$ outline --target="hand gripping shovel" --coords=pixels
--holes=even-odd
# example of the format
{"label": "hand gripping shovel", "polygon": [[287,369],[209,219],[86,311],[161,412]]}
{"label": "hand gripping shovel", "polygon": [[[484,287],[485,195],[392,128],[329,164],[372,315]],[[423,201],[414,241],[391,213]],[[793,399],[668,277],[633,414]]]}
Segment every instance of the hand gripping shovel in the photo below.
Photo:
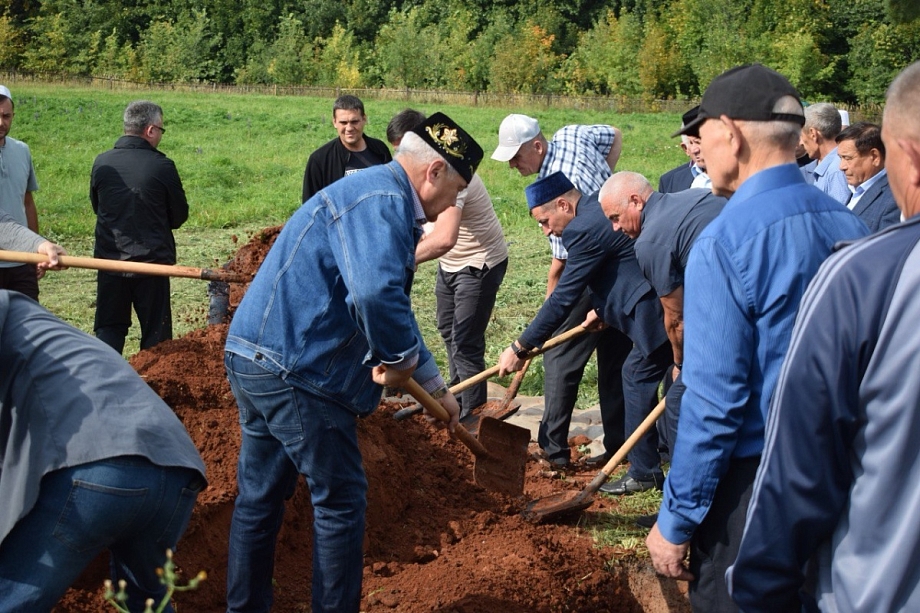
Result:
{"label": "hand gripping shovel", "polygon": [[523,511],[524,518],[531,522],[538,523],[562,516],[580,512],[590,507],[594,501],[594,496],[599,489],[607,480],[614,470],[623,460],[639,440],[654,424],[664,411],[666,399],[662,399],[624,443],[620,448],[589,484],[580,492],[566,492],[545,497],[530,502]]}
{"label": "hand gripping shovel", "polygon": [[[506,410],[508,404],[516,395],[524,375],[532,358],[588,332],[586,328],[577,326],[550,339],[541,347],[532,349],[528,355],[528,360],[512,381],[501,406]],[[460,392],[495,375],[499,372],[499,366],[496,365],[450,387],[450,392],[455,395]],[[402,409],[395,412],[393,418],[400,421],[421,412],[422,408],[419,406]],[[506,397],[508,401],[504,402]]]}
{"label": "hand gripping shovel", "polygon": [[[473,452],[475,457],[474,472],[474,479],[476,483],[487,489],[511,496],[519,496],[523,494],[524,480],[530,434],[529,430],[491,418],[485,417],[480,420],[478,439],[462,427],[455,428],[454,435]],[[450,416],[440,403],[423,390],[419,384],[410,378],[405,385],[405,389],[427,409],[430,414],[445,423],[449,422]]]}
{"label": "hand gripping shovel", "polygon": [[[142,274],[157,276],[181,277],[213,281],[222,281],[232,283],[246,283],[252,280],[251,276],[229,271],[187,267],[181,266],[70,256],[59,256],[60,264],[67,267],[91,269],[113,272],[118,272]],[[0,261],[5,261],[38,264],[48,261],[48,256],[44,254],[2,250],[0,254]]]}

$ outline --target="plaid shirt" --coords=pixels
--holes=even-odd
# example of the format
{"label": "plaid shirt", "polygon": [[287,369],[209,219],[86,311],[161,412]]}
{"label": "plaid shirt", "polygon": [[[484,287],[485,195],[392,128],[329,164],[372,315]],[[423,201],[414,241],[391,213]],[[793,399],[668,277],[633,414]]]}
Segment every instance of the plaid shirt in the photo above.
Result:
{"label": "plaid shirt", "polygon": [[[561,170],[583,195],[589,195],[599,191],[603,184],[612,174],[606,159],[612,148],[615,137],[614,129],[607,125],[570,125],[562,128],[556,132],[548,146],[547,152],[537,177],[541,178]],[[567,253],[562,244],[561,238],[549,235],[553,258],[563,260],[567,259]]]}

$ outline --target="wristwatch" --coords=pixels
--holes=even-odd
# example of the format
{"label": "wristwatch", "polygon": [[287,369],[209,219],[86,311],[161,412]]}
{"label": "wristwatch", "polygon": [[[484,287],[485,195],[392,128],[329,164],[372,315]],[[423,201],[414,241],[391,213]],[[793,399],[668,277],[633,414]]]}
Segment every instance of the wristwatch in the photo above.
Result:
{"label": "wristwatch", "polygon": [[449,390],[446,384],[430,393],[431,397],[435,399],[439,399],[446,395]]}
{"label": "wristwatch", "polygon": [[530,351],[522,348],[516,340],[511,343],[510,347],[513,352],[518,359],[526,360],[530,355]]}

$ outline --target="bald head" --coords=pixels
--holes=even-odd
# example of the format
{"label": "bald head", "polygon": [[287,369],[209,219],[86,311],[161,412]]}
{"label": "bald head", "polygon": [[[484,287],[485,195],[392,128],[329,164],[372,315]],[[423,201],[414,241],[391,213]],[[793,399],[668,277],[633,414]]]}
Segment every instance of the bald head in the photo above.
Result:
{"label": "bald head", "polygon": [[636,238],[641,231],[641,211],[654,190],[648,180],[641,174],[628,171],[622,171],[614,174],[606,180],[599,193],[599,200],[605,215],[610,220],[614,230],[623,232],[632,238]]}
{"label": "bald head", "polygon": [[920,213],[920,116],[920,62],[915,62],[902,71],[891,84],[888,90],[883,118],[882,135],[886,152],[885,166],[888,172],[889,182],[894,197],[905,219]]}
{"label": "bald head", "polygon": [[920,140],[920,98],[920,62],[915,62],[902,71],[895,79],[889,87],[887,94],[884,115],[886,121],[892,120],[897,122],[898,134],[916,140]]}

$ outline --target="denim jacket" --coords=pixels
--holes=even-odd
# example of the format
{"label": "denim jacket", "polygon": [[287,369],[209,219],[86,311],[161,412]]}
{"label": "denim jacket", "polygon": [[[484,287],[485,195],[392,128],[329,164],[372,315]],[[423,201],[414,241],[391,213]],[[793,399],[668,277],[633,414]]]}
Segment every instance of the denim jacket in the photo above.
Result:
{"label": "denim jacket", "polygon": [[403,168],[395,161],[342,178],[314,195],[286,223],[235,313],[229,331],[226,350],[249,359],[301,389],[320,394],[363,416],[372,412],[380,401],[381,387],[372,381],[370,368],[380,363],[404,368],[418,364],[413,377],[428,391],[443,384],[438,368],[422,340],[411,306],[409,297],[415,266],[415,247],[422,233],[415,218],[413,189]]}

